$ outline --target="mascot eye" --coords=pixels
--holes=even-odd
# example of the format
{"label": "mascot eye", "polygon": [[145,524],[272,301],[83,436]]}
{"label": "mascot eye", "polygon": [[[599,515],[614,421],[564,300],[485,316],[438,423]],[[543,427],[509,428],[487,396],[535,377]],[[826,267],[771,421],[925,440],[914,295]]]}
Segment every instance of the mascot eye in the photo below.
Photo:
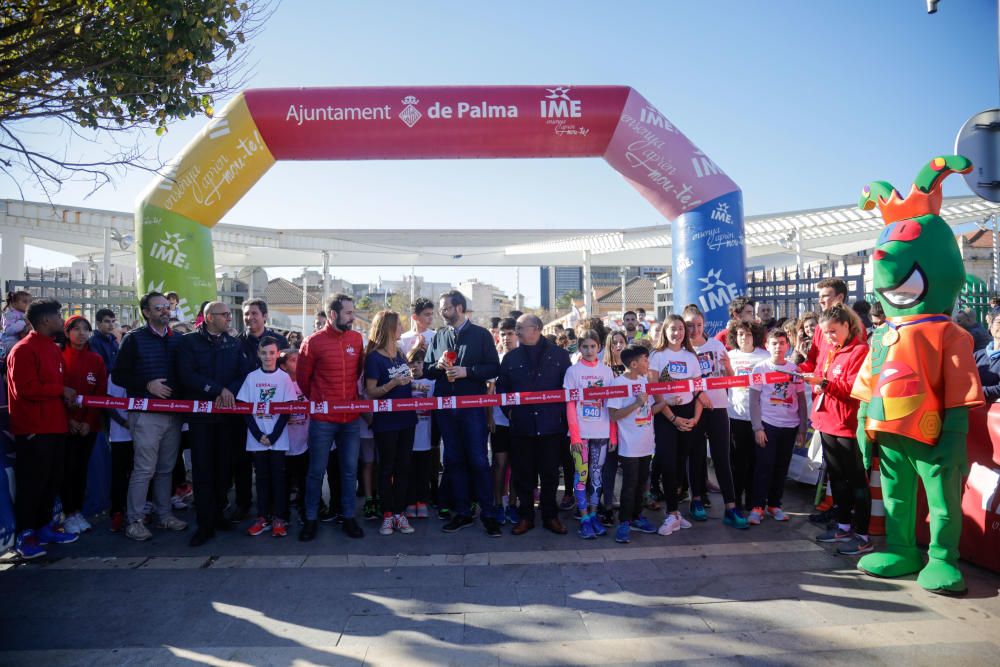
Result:
{"label": "mascot eye", "polygon": [[889,237],[889,241],[900,241],[907,242],[916,240],[920,236],[922,229],[920,223],[914,220],[906,220],[894,224],[890,227],[891,231]]}

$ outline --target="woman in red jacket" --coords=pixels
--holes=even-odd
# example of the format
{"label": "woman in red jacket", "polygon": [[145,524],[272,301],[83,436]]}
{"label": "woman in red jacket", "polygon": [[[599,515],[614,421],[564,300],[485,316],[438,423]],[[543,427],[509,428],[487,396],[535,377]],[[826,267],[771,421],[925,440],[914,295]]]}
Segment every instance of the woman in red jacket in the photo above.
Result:
{"label": "woman in red jacket", "polygon": [[[69,411],[69,429],[66,445],[66,466],[60,494],[65,515],[64,528],[67,532],[82,533],[92,528],[81,512],[85,495],[89,461],[97,435],[103,426],[101,410],[74,406]],[[66,385],[76,391],[79,396],[107,396],[107,373],[105,365],[100,355],[90,350],[89,341],[92,334],[92,328],[88,320],[82,316],[76,315],[67,319],[64,326],[67,340],[63,349],[64,375]]]}
{"label": "woman in red jacket", "polygon": [[820,339],[818,344],[819,352],[815,365],[807,361],[800,365],[800,370],[813,373],[805,380],[815,388],[812,416],[813,427],[820,432],[824,456],[837,513],[837,526],[818,536],[816,541],[828,543],[843,543],[837,550],[843,555],[860,555],[873,550],[868,534],[871,504],[868,478],[856,438],[858,401],[851,397],[851,391],[856,377],[868,353],[865,330],[856,314],[844,304],[838,304],[823,312],[819,321]]}

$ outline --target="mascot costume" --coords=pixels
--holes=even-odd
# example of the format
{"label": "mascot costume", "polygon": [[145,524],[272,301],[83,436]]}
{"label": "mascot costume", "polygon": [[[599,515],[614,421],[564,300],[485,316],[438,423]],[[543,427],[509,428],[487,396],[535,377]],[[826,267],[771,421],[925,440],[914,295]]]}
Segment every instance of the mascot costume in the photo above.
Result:
{"label": "mascot costume", "polygon": [[[949,317],[967,277],[954,233],[940,216],[943,181],[950,173],[967,173],[973,166],[964,156],[936,157],[921,170],[905,200],[890,184],[879,180],[864,188],[859,206],[867,211],[878,205],[885,223],[872,257],[875,292],[887,315],[887,322],[873,333],[869,354],[851,392],[860,402],[857,437],[867,469],[875,443],[879,448],[881,480],[886,516],[886,551],[864,555],[857,567],[877,577],[897,577],[919,572],[918,583],[931,592],[955,595],[967,590],[957,562],[962,520],[961,500],[963,477],[967,471],[966,441],[969,409],[985,402],[973,355],[973,337]],[[925,489],[930,513],[930,541],[926,566],[915,538],[918,477]]]}

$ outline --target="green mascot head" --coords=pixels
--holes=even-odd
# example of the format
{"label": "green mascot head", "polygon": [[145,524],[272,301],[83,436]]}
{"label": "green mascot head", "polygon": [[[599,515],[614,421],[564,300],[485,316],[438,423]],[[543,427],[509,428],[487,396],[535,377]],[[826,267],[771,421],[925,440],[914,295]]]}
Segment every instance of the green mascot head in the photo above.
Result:
{"label": "green mascot head", "polygon": [[859,207],[866,210],[879,206],[886,226],[878,238],[873,256],[875,292],[888,317],[950,313],[964,285],[966,276],[960,251],[952,230],[939,215],[942,201],[941,185],[945,177],[952,173],[968,173],[973,167],[966,157],[953,155],[935,158],[920,171],[909,194],[904,200],[888,182],[876,181],[863,189]]}

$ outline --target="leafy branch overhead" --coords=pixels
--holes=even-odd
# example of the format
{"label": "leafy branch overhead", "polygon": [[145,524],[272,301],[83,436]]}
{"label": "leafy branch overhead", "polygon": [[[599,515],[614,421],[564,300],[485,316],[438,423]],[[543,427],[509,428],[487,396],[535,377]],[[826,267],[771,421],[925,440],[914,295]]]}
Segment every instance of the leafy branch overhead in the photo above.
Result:
{"label": "leafy branch overhead", "polygon": [[5,168],[26,167],[38,180],[58,184],[78,171],[99,172],[104,168],[131,164],[137,155],[125,150],[104,160],[89,162],[69,159],[64,155],[32,149],[22,122],[55,118],[71,126],[75,134],[125,131],[146,126],[162,134],[170,122],[199,114],[212,115],[216,100],[240,88],[246,50],[239,48],[260,26],[268,11],[263,1],[243,0],[6,0],[0,13],[0,158]]}

